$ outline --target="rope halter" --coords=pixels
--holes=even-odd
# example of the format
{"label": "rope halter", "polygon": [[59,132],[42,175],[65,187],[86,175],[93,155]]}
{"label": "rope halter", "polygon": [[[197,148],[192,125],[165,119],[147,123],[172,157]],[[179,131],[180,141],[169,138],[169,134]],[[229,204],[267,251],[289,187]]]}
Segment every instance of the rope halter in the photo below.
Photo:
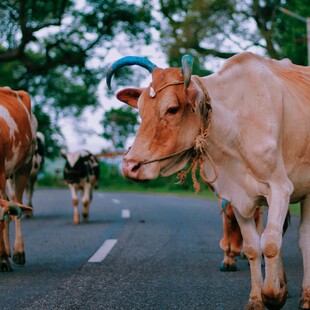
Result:
{"label": "rope halter", "polygon": [[[204,100],[203,104],[202,111],[207,110],[207,113],[201,112],[202,116],[200,128],[200,133],[194,140],[192,145],[186,148],[171,154],[158,158],[150,160],[146,160],[139,163],[138,166],[144,165],[159,161],[162,161],[187,152],[192,150],[191,159],[191,164],[189,168],[185,171],[179,172],[177,177],[180,181],[176,184],[183,184],[185,181],[189,172],[191,172],[191,176],[193,181],[193,186],[196,193],[200,192],[200,184],[197,179],[196,172],[199,167],[199,175],[207,185],[212,189],[212,185],[211,184],[215,182],[218,176],[218,172],[214,162],[211,156],[207,150],[207,140],[210,134],[212,113],[211,100],[207,90],[203,85],[199,77],[197,76],[191,76],[197,83],[203,92],[204,96]],[[212,166],[214,172],[214,176],[212,179],[208,179],[205,175],[204,168],[207,158]],[[151,86],[150,91],[150,96],[155,97],[158,92],[165,88],[169,86],[181,84],[184,82],[182,81],[180,82],[175,82],[167,84],[163,86],[155,91]],[[206,115],[206,119],[204,119],[204,115]]]}

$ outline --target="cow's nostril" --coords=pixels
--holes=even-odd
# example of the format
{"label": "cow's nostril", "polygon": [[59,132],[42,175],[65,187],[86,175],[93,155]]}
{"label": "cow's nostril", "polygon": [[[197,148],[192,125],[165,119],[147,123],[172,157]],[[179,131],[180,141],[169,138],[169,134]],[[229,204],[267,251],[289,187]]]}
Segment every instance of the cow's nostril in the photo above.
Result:
{"label": "cow's nostril", "polygon": [[140,163],[136,164],[134,167],[133,165],[132,172],[133,172],[137,171],[141,166],[141,164]]}

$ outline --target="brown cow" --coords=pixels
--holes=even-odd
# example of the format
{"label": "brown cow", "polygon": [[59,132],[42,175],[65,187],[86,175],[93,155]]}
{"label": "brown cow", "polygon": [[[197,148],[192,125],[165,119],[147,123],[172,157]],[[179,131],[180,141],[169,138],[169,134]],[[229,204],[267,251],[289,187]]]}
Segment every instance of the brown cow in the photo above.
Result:
{"label": "brown cow", "polygon": [[[14,91],[7,87],[0,88],[0,128],[1,132],[0,155],[0,199],[6,199],[5,187],[7,178],[12,176],[12,182],[17,202],[21,203],[23,194],[31,168],[31,161],[35,148],[36,142],[35,138],[37,126],[37,122],[31,111],[31,104],[29,95],[23,91]],[[10,246],[8,234],[9,230],[9,216],[5,221],[5,226],[4,233],[0,233],[0,270],[10,271],[12,269],[8,258],[10,254]],[[15,237],[13,261],[18,264],[25,264],[25,259],[24,244],[22,236],[21,225],[21,218],[15,219]]]}
{"label": "brown cow", "polygon": [[[221,263],[220,268],[221,271],[237,271],[236,260],[236,256],[243,256],[243,240],[242,236],[241,231],[236,218],[233,211],[231,204],[224,200],[220,199],[219,198],[219,202],[222,208],[223,232],[223,236],[220,242],[220,246],[224,253],[224,257]],[[258,232],[261,235],[263,231],[263,208],[257,208],[254,215],[254,218]]]}
{"label": "brown cow", "polygon": [[[113,64],[108,72],[107,81],[109,86],[113,73],[125,65],[137,64],[148,69],[152,74],[152,81],[147,88],[128,88],[118,92],[117,98],[133,107],[139,108],[142,121],[134,142],[123,161],[123,176],[138,181],[144,181],[170,175],[184,168],[187,163],[191,161],[192,176],[198,167],[201,177],[212,186],[217,196],[230,202],[242,233],[245,253],[249,260],[251,272],[251,289],[247,309],[280,309],[286,303],[287,289],[281,254],[283,226],[288,210],[290,202],[301,202],[301,221],[299,231],[299,245],[303,256],[304,274],[299,308],[310,309],[310,120],[310,68],[294,65],[288,60],[280,61],[263,58],[250,53],[242,53],[227,60],[219,71],[207,77],[192,76],[193,59],[188,55],[182,59],[182,68],[173,68],[161,69],[143,57],[129,57],[121,59]],[[255,210],[262,205],[268,206],[267,224],[261,237],[257,231],[254,219]],[[265,259],[265,278],[261,269],[262,252]]]}

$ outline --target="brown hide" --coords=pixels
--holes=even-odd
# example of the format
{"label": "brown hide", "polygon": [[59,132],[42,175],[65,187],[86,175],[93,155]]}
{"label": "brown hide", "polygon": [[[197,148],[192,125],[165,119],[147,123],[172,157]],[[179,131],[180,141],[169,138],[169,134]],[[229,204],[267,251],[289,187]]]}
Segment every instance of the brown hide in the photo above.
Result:
{"label": "brown hide", "polygon": [[[24,91],[14,91],[9,88],[0,88],[0,129],[1,133],[0,154],[0,199],[5,199],[6,195],[5,191],[6,179],[11,176],[15,194],[15,198],[17,202],[22,203],[22,195],[27,182],[31,167],[31,161],[35,148],[36,141],[35,136],[37,125],[36,119],[31,112],[30,96]],[[0,234],[0,258],[1,256],[0,266],[1,270],[12,271],[8,258],[10,252],[8,220],[6,220],[4,232]],[[16,228],[14,250],[13,260],[19,264],[25,264],[25,259],[24,246],[20,224],[20,219],[16,219],[15,224]]]}

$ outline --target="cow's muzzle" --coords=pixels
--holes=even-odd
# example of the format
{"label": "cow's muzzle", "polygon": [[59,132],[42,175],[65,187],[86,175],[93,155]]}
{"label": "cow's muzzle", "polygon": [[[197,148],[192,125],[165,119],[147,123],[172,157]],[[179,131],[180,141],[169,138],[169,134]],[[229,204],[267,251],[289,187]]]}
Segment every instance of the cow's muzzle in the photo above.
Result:
{"label": "cow's muzzle", "polygon": [[148,180],[148,178],[144,177],[143,174],[142,170],[143,170],[141,163],[136,161],[124,158],[123,162],[122,167],[123,176],[132,180],[136,182],[144,182]]}

